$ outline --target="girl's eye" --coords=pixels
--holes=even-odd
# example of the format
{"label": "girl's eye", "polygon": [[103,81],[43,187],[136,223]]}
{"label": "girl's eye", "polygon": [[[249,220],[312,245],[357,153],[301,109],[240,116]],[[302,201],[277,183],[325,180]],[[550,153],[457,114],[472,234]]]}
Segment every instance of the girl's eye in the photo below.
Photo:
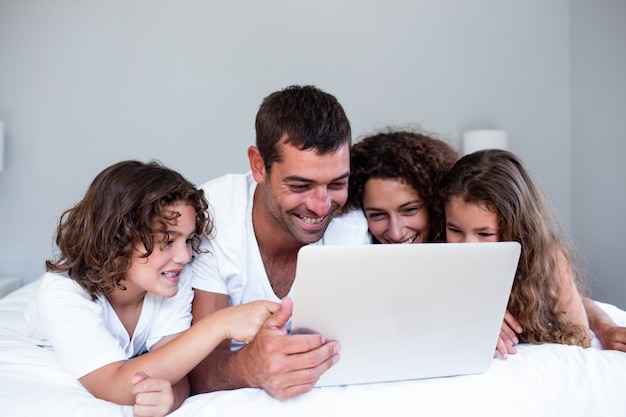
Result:
{"label": "girl's eye", "polygon": [[186,241],[186,245],[191,245],[193,242],[193,238],[188,238]]}
{"label": "girl's eye", "polygon": [[383,214],[381,213],[371,213],[367,215],[367,218],[373,220],[377,220],[381,218],[382,218]]}

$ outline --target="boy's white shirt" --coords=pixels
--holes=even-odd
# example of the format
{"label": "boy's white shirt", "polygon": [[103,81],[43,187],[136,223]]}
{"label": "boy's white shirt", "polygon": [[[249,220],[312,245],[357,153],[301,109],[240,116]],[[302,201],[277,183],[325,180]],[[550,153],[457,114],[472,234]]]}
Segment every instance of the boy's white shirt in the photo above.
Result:
{"label": "boy's white shirt", "polygon": [[63,368],[77,379],[107,364],[132,358],[148,351],[163,337],[181,332],[189,328],[191,321],[191,305],[193,294],[189,279],[181,276],[178,293],[170,298],[165,298],[149,293],[145,296],[140,317],[131,339],[106,297],[100,295],[94,302],[86,291],[66,275],[57,273],[46,273],[42,280],[37,299],[27,309],[26,316],[31,338],[38,345],[52,347],[55,351]]}

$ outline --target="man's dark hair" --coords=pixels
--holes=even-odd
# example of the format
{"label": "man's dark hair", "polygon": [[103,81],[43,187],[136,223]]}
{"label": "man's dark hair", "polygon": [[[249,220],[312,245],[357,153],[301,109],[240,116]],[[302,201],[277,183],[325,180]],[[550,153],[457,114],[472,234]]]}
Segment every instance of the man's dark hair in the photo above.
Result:
{"label": "man's dark hair", "polygon": [[256,144],[268,173],[274,162],[280,162],[282,157],[279,146],[283,143],[292,145],[301,150],[312,149],[321,155],[335,151],[344,145],[351,146],[351,131],[349,121],[342,107],[335,97],[313,86],[301,86],[293,85],[279,91],[275,92],[264,98],[256,117]]}

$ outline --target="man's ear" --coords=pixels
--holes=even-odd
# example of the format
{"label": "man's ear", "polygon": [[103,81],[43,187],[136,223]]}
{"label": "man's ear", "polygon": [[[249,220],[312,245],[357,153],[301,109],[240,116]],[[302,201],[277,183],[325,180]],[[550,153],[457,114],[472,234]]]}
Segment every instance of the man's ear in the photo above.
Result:
{"label": "man's ear", "polygon": [[260,184],[264,182],[266,175],[265,165],[258,149],[256,146],[250,146],[248,149],[248,155],[250,167],[253,176],[256,182]]}

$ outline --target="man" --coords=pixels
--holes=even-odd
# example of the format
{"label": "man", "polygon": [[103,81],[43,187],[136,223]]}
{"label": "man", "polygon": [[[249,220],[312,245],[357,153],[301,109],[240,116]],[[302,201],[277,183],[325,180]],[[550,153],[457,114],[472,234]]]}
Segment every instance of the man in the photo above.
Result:
{"label": "man", "polygon": [[[215,222],[215,234],[205,243],[208,252],[199,256],[190,264],[195,294],[192,313],[194,322],[219,309],[258,299],[279,301],[290,294],[295,276],[297,253],[302,246],[310,244],[363,244],[368,242],[367,224],[360,214],[337,217],[347,199],[350,162],[351,131],[348,119],[336,98],[312,86],[292,86],[265,97],[256,117],[256,145],[247,149],[251,172],[244,175],[226,175],[204,185]],[[286,399],[310,391],[321,374],[338,361],[339,345],[336,341],[326,341],[322,335],[287,335],[287,324],[292,312],[292,304],[287,299],[279,312],[271,316],[249,345],[231,347],[230,341],[223,344],[190,374],[193,393],[245,387],[261,387],[277,399]]]}

